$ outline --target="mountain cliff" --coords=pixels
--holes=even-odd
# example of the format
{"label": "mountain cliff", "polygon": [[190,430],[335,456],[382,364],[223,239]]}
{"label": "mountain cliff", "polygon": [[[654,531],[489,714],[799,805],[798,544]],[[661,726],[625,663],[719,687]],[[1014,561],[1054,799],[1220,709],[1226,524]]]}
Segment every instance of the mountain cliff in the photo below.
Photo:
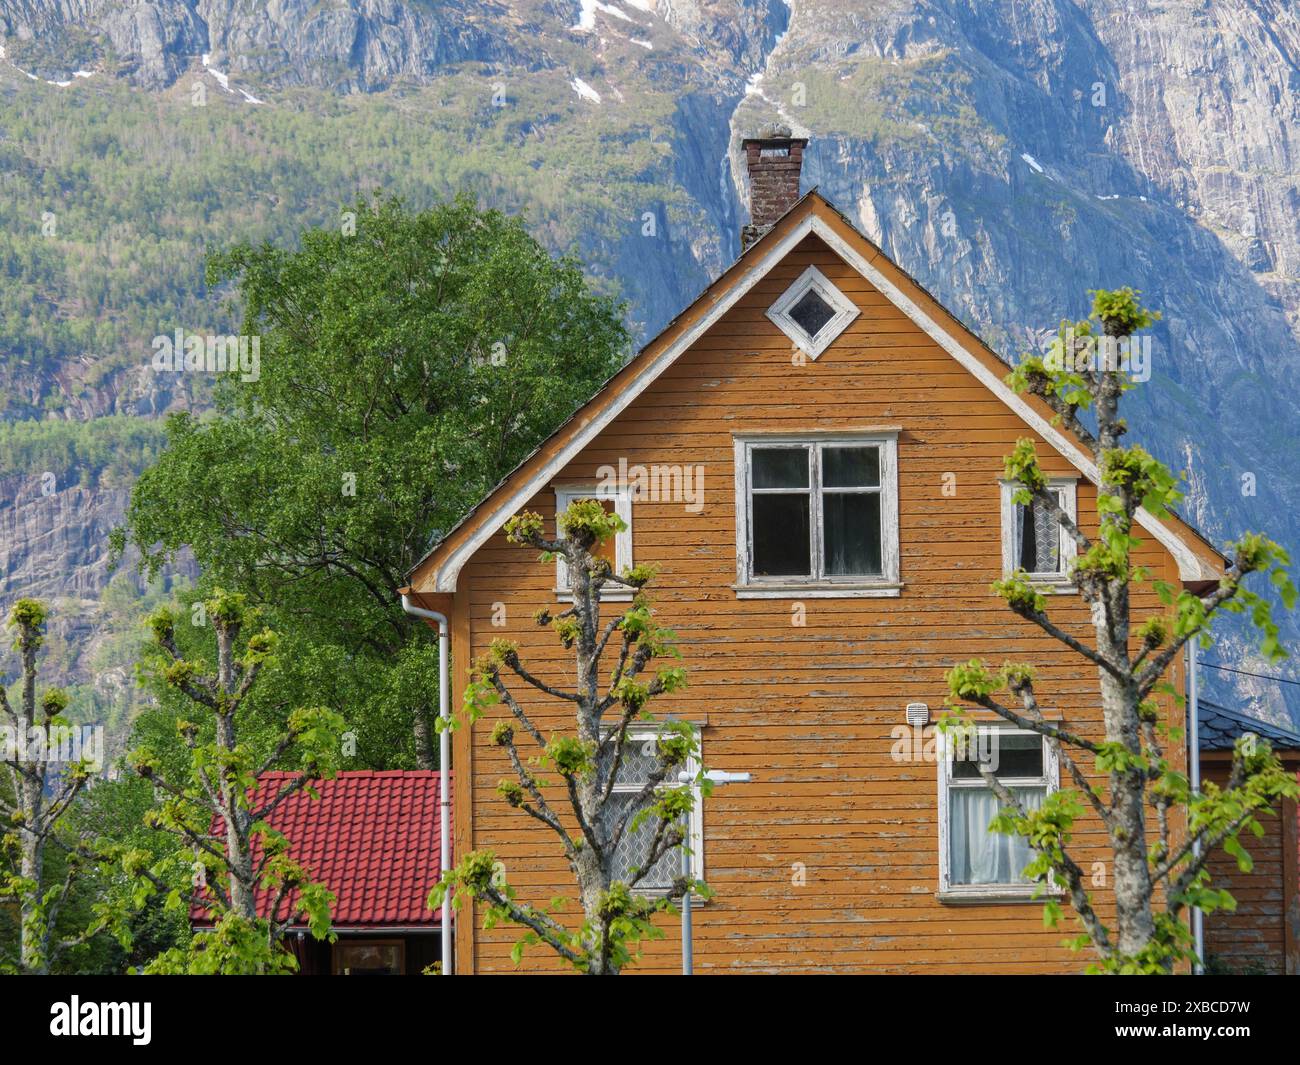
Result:
{"label": "mountain cliff", "polygon": [[[0,311],[2,417],[12,422],[142,418],[205,401],[190,382],[160,380],[146,369],[149,337],[178,328],[224,328],[235,315],[202,284],[203,251],[242,239],[290,241],[303,225],[331,224],[354,197],[382,187],[418,204],[463,189],[526,216],[541,240],[582,257],[600,283],[623,293],[640,336],[652,335],[734,257],[746,200],[738,137],[777,117],[812,138],[804,174],[898,261],[1009,359],[1038,348],[1059,317],[1085,314],[1084,289],[1132,284],[1166,314],[1153,336],[1150,379],[1130,395],[1133,432],[1191,480],[1186,514],[1215,540],[1255,527],[1300,548],[1300,405],[1293,383],[1300,368],[1300,67],[1300,15],[1282,0],[733,0],[283,1],[256,5],[228,0],[0,0],[0,256],[5,265]],[[14,596],[42,573],[41,590],[92,603],[102,587],[100,527],[119,508],[123,485],[85,487],[80,451],[58,453],[77,483],[48,514],[31,509],[45,453],[31,447],[0,455],[0,475],[17,488],[0,503],[0,532],[24,542],[0,544],[0,596]],[[1285,717],[1284,686],[1239,677],[1234,693],[1260,715]],[[1233,634],[1215,655],[1253,670],[1248,644]]]}

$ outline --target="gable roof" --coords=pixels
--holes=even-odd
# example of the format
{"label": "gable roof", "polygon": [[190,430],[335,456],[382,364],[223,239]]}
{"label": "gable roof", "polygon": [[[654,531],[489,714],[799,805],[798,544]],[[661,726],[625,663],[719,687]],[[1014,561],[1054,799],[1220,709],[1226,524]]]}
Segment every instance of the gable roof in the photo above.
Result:
{"label": "gable roof", "polygon": [[1201,699],[1198,704],[1198,732],[1199,746],[1202,751],[1231,751],[1237,739],[1249,731],[1269,741],[1274,750],[1300,751],[1300,735],[1293,731]]}
{"label": "gable roof", "polygon": [[[307,869],[313,881],[321,883],[337,895],[331,913],[335,929],[437,927],[441,916],[427,907],[428,894],[440,877],[439,772],[430,771],[351,771],[314,783],[320,798],[314,799],[303,789],[286,798],[266,820],[290,840],[289,855]],[[254,809],[273,798],[285,783],[298,777],[290,772],[266,772],[249,798]],[[268,918],[274,894],[260,888],[256,893],[257,915]],[[281,906],[282,915],[298,902],[296,892]]]}
{"label": "gable roof", "polygon": [[[460,571],[472,555],[732,307],[809,235],[815,235],[883,294],[911,320],[1095,485],[1100,474],[1089,452],[1073,434],[1051,423],[1055,413],[1037,397],[1016,394],[1003,380],[1010,367],[814,189],[802,197],[767,233],[753,244],[688,307],[502,481],[412,569],[408,580],[416,593],[454,593]],[[1227,561],[1206,539],[1175,515],[1163,521],[1140,509],[1135,520],[1175,557],[1182,582],[1217,581]]]}

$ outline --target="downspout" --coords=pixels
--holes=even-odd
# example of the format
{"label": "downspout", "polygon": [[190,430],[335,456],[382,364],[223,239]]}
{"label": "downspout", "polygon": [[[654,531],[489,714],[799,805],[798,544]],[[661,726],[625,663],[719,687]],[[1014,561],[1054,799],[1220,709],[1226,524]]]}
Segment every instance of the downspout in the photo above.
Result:
{"label": "downspout", "polygon": [[[439,645],[439,762],[440,870],[445,875],[451,865],[451,839],[449,785],[450,763],[450,688],[448,664],[449,658],[449,627],[447,618],[444,614],[412,605],[407,593],[403,593],[401,599],[403,610],[409,615],[438,623]],[[453,959],[450,891],[443,896],[441,911],[441,975],[451,975],[453,971]]]}
{"label": "downspout", "polygon": [[[1201,776],[1199,731],[1198,640],[1194,638],[1187,642],[1188,654],[1188,708],[1189,778],[1192,795],[1200,794]],[[1192,930],[1197,961],[1194,972],[1199,975],[1204,973],[1204,940],[1203,913],[1198,907],[1191,910]],[[1201,850],[1199,840],[1194,845],[1194,856],[1199,857]]]}

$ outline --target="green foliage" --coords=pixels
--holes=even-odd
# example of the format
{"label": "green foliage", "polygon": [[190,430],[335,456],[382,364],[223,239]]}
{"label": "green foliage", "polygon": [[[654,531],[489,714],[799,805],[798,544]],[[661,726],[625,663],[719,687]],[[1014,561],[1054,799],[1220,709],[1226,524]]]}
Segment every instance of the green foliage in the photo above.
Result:
{"label": "green foliage", "polygon": [[124,486],[130,484],[138,473],[157,458],[165,442],[162,422],[129,415],[109,415],[87,421],[56,419],[42,420],[0,421],[0,477],[38,477],[46,472],[55,474],[56,485],[61,487],[73,482],[87,488]]}
{"label": "green foliage", "polygon": [[[1027,837],[1036,855],[1024,874],[1040,884],[1067,888],[1084,930],[1071,947],[1095,947],[1100,958],[1092,972],[1165,974],[1192,957],[1193,943],[1180,913],[1188,906],[1211,912],[1236,906],[1229,892],[1211,887],[1203,856],[1220,847],[1246,872],[1253,863],[1242,842],[1242,834],[1263,834],[1256,815],[1300,789],[1270,750],[1251,735],[1238,742],[1229,788],[1207,782],[1194,794],[1186,775],[1172,767],[1159,742],[1180,743],[1181,730],[1165,726],[1155,693],[1181,700],[1163,675],[1175,653],[1192,638],[1209,647],[1213,620],[1221,612],[1247,614],[1262,637],[1262,653],[1274,662],[1285,656],[1272,615],[1274,597],[1290,610],[1298,601],[1285,550],[1260,534],[1249,534],[1227,548],[1231,564],[1211,594],[1176,588],[1130,562],[1141,541],[1132,531],[1139,508],[1162,520],[1184,496],[1177,476],[1141,446],[1116,446],[1126,428],[1115,407],[1128,385],[1121,362],[1100,359],[1096,321],[1108,343],[1150,327],[1160,316],[1141,305],[1138,291],[1095,291],[1090,321],[1062,322],[1047,358],[1027,357],[1006,380],[1014,389],[1038,395],[1091,448],[1099,466],[1098,533],[1076,558],[1069,575],[1091,610],[1098,643],[1084,654],[1101,675],[1106,707],[1106,735],[1099,743],[1034,726],[1071,762],[1079,790],[1101,812],[1114,854],[1132,856],[1139,843],[1153,884],[1163,885],[1169,898],[1161,909],[1150,886],[1132,880],[1124,885],[1119,941],[1113,942],[1086,894],[1081,873],[1065,853],[1074,821],[1086,807],[1071,791],[1056,791],[1035,811],[1002,810],[990,828]],[[996,675],[977,659],[949,671],[949,705],[959,711],[962,702],[985,706],[1010,719],[1016,716],[992,698],[1002,685],[1037,704],[1031,676],[1004,670]],[[1015,613],[1039,623],[1050,634],[1079,649],[1045,618],[1047,601],[1020,572],[992,585]],[[1023,505],[1046,483],[1031,439],[1021,439],[1005,461],[1006,476],[1020,485],[1014,500]],[[1130,627],[1133,590],[1147,581],[1170,614],[1150,617],[1136,627],[1137,657],[1121,644]],[[1066,744],[1093,753],[1095,772],[1109,781],[1109,800],[1084,780]],[[1199,853],[1169,837],[1169,826],[1177,810],[1186,810],[1188,833],[1202,845]],[[1133,805],[1155,809],[1161,830],[1156,844],[1137,837],[1147,829]],[[1273,597],[1263,596],[1243,583],[1254,573],[1265,574]],[[1045,903],[1044,924],[1055,928],[1063,908],[1051,897]],[[1123,943],[1126,934],[1143,918],[1149,918],[1154,933]],[[1095,433],[1078,416],[1092,407],[1098,412]]]}
{"label": "green foliage", "polygon": [[993,582],[991,586],[992,591],[1003,598],[1013,610],[1019,613],[1040,614],[1045,611],[1046,597],[1028,578],[1027,574],[1022,570],[1017,570],[1008,577]]}
{"label": "green foliage", "polygon": [[1025,487],[1018,491],[1014,498],[1015,502],[1024,505],[1030,503],[1030,492],[1044,488],[1048,480],[1039,468],[1034,441],[1028,437],[1018,439],[1012,453],[1004,458],[1004,474],[1007,480],[1021,484]]}
{"label": "green foliage", "polygon": [[1092,317],[1101,322],[1108,336],[1128,336],[1140,330],[1147,329],[1161,318],[1161,314],[1143,307],[1139,302],[1140,292],[1127,286],[1117,290],[1094,290],[1089,293],[1093,297]]}
{"label": "green foliage", "polygon": [[581,544],[586,549],[612,539],[618,532],[626,531],[627,525],[617,514],[605,510],[599,500],[593,499],[574,500],[557,519],[557,526],[561,536],[566,536]]}
{"label": "green foliage", "polygon": [[[213,926],[172,944],[144,968],[149,973],[272,973],[292,970],[292,959],[277,945],[277,936],[286,920],[300,914],[316,938],[329,938],[332,895],[288,854],[289,840],[250,810],[249,798],[265,768],[288,769],[310,780],[333,777],[343,763],[344,718],[328,707],[310,706],[284,711],[278,703],[266,701],[261,681],[275,674],[277,641],[274,631],[262,627],[245,636],[245,626],[260,621],[261,613],[241,594],[215,590],[203,600],[205,624],[177,626],[175,609],[157,610],[147,621],[156,643],[140,667],[143,680],[154,688],[161,705],[137,722],[137,745],[126,760],[137,776],[157,786],[157,798],[140,818],[146,837],[101,836],[98,851],[116,870],[117,887],[102,904],[101,919],[128,949],[141,914],[152,908],[185,916],[193,904],[206,908]],[[297,895],[293,913],[256,919],[238,903],[256,889]],[[252,882],[240,874],[255,849],[265,858]]]}
{"label": "green foliage", "polygon": [[40,648],[43,638],[43,632],[48,616],[48,610],[42,602],[31,598],[24,598],[18,600],[11,609],[7,625],[16,630],[14,649],[21,650],[27,648],[34,651]]}
{"label": "green foliage", "polygon": [[[592,293],[573,259],[553,260],[517,220],[461,199],[416,212],[393,199],[357,203],[354,234],[335,226],[303,232],[298,250],[247,243],[211,257],[208,280],[217,288],[234,282],[245,311],[244,333],[261,337],[260,375],[256,381],[228,380],[217,391],[215,417],[173,416],[166,422],[167,448],[136,485],[119,547],[137,545],[150,572],[188,545],[204,571],[206,584],[266,609],[295,663],[279,675],[291,702],[318,701],[308,684],[342,668],[348,675],[328,682],[345,694],[362,730],[386,729],[364,745],[381,767],[422,764],[432,757],[424,729],[432,718],[436,645],[426,626],[402,613],[397,590],[426,549],[619,366],[628,341],[616,304]],[[405,721],[405,737],[387,731],[388,722]]]}
{"label": "green foliage", "polygon": [[[662,936],[654,915],[675,911],[675,901],[689,889],[707,897],[707,885],[680,877],[664,895],[652,898],[633,889],[644,871],[676,848],[687,846],[683,832],[698,795],[707,798],[712,785],[701,769],[690,787],[682,783],[682,769],[699,755],[698,738],[690,723],[669,720],[657,725],[653,762],[634,809],[626,809],[611,790],[626,754],[631,722],[650,717],[647,708],[653,699],[679,691],[688,682],[684,667],[668,664],[649,670],[658,660],[680,658],[674,633],[658,624],[644,588],[656,569],[644,564],[629,574],[637,590],[624,612],[602,622],[599,595],[575,595],[571,606],[555,614],[543,607],[532,617],[537,626],[550,626],[565,649],[576,647],[577,690],[561,690],[534,676],[522,665],[516,643],[496,639],[473,665],[462,716],[472,723],[494,707],[509,710],[492,725],[491,742],[504,750],[516,775],[499,781],[496,792],[508,806],[529,815],[553,831],[578,883],[584,918],[575,928],[550,916],[566,904],[562,896],[543,909],[520,899],[492,852],[472,852],[444,874],[429,899],[432,908],[449,898],[458,909],[470,898],[482,903],[485,929],[507,922],[522,929],[511,953],[517,965],[528,948],[544,944],[579,972],[617,973],[639,956],[640,943]],[[590,552],[625,527],[596,500],[578,500],[557,516],[557,539],[546,539],[541,517],[525,510],[506,523],[509,541],[564,555],[574,570],[608,578]],[[546,741],[509,685],[516,679],[571,708],[576,729],[552,733]],[[618,869],[617,833],[637,831],[648,824],[652,834],[643,869]],[[557,775],[572,815],[558,813],[545,793],[558,782],[535,775],[537,766]],[[602,693],[601,657],[616,635],[613,670]],[[540,743],[541,753],[523,757],[515,740]],[[571,836],[563,823],[571,816],[582,828]]]}
{"label": "green foliage", "polygon": [[291,952],[271,940],[268,922],[260,919],[251,921],[232,913],[221,915],[212,928],[196,932],[188,946],[167,949],[142,968],[145,975],[284,975],[296,973],[298,968],[296,960]]}
{"label": "green foliage", "polygon": [[[633,205],[659,204],[666,223],[689,229],[703,217],[674,179],[675,154],[667,135],[679,103],[673,91],[642,77],[624,107],[594,110],[573,93],[563,60],[511,73],[509,108],[490,106],[498,73],[470,67],[449,69],[435,84],[377,93],[325,94],[288,90],[284,106],[250,107],[214,91],[205,107],[192,107],[187,93],[143,94],[114,78],[93,78],[71,91],[29,82],[7,66],[0,110],[0,256],[7,282],[0,294],[0,343],[14,369],[78,367],[77,377],[43,375],[35,395],[0,372],[0,406],[8,418],[38,418],[46,408],[80,407],[107,377],[147,361],[150,337],[178,326],[230,333],[237,317],[208,302],[203,270],[205,249],[225,245],[234,233],[251,244],[292,245],[302,224],[338,226],[340,207],[374,188],[395,189],[422,208],[466,188],[481,189],[505,210],[531,210],[533,228],[556,248],[628,238]],[[202,400],[207,385],[182,378],[174,386],[189,400]],[[46,210],[57,213],[57,232],[45,236],[40,223]],[[39,46],[9,37],[9,50]]]}
{"label": "green foliage", "polygon": [[544,751],[544,760],[566,779],[580,779],[589,776],[595,768],[595,752],[594,745],[570,736],[560,736],[551,738]]}
{"label": "green foliage", "polygon": [[[821,55],[815,63],[802,61],[802,57],[789,55],[783,68],[769,71],[764,88],[771,99],[800,98],[801,122],[823,134],[844,133],[879,143],[920,151],[933,151],[936,143],[965,159],[991,162],[1006,141],[979,113],[974,94],[975,79],[952,49],[904,59],[883,58],[860,50],[839,55],[831,62]],[[742,122],[745,128],[758,128],[757,115]],[[751,99],[750,106],[762,106]]]}

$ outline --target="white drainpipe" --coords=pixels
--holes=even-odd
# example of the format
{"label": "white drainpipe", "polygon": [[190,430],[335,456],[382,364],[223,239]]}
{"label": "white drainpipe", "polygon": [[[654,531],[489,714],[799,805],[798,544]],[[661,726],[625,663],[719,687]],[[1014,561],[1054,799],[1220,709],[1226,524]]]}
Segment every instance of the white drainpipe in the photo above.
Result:
{"label": "white drainpipe", "polygon": [[[1188,708],[1189,726],[1188,730],[1189,754],[1189,781],[1193,796],[1200,793],[1201,784],[1199,729],[1198,640],[1194,638],[1187,642],[1188,654]],[[1198,974],[1203,973],[1204,939],[1203,912],[1197,908],[1192,908],[1191,915],[1194,946],[1198,960],[1194,970]],[[1201,848],[1198,841],[1194,848],[1194,854],[1199,857]]]}
{"label": "white drainpipe", "polygon": [[[449,708],[450,704],[449,662],[449,629],[447,617],[443,614],[412,605],[407,594],[402,594],[402,609],[409,615],[437,622],[439,637],[439,756],[440,870],[444,875],[451,865],[451,841],[449,788],[450,756]],[[443,897],[441,913],[441,975],[451,975],[453,971],[453,958],[450,892]]]}

